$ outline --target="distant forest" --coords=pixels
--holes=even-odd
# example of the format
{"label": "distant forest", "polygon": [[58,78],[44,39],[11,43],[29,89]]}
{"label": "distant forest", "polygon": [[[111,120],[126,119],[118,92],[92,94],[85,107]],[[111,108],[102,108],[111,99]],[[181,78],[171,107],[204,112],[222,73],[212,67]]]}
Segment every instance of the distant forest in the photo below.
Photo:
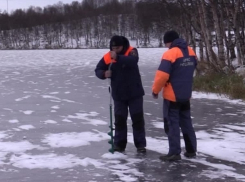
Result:
{"label": "distant forest", "polygon": [[[129,38],[129,40],[135,40],[138,47],[163,47],[163,36],[165,31],[173,29],[179,32],[182,37],[196,50],[197,48],[200,55],[200,60],[205,60],[211,66],[219,71],[226,67],[231,68],[231,62],[236,58],[241,66],[245,61],[245,0],[119,0],[84,0],[82,1],[74,1],[70,4],[64,4],[60,2],[57,4],[43,8],[37,7],[31,7],[24,10],[18,9],[10,13],[4,12],[0,12],[0,49],[48,49],[71,48],[104,48],[108,47],[108,42],[111,36],[115,34],[123,35]],[[158,43],[153,45],[153,41]]]}

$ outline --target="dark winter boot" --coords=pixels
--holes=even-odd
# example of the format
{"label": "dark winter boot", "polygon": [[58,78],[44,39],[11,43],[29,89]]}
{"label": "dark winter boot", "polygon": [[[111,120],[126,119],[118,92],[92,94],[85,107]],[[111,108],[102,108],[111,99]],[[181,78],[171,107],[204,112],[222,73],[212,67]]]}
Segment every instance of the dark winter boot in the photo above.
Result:
{"label": "dark winter boot", "polygon": [[140,153],[146,153],[146,148],[144,147],[139,147],[138,149],[137,147],[137,152]]}
{"label": "dark winter boot", "polygon": [[179,155],[171,155],[167,154],[169,155],[164,155],[159,157],[160,160],[165,161],[176,161],[181,160],[181,156]]}
{"label": "dark winter boot", "polygon": [[185,152],[184,155],[185,157],[190,158],[195,158],[196,157],[196,153],[194,151],[193,153]]}
{"label": "dark winter boot", "polygon": [[114,146],[114,151],[116,152],[120,152],[121,153],[125,152],[125,148],[121,148],[117,146]]}

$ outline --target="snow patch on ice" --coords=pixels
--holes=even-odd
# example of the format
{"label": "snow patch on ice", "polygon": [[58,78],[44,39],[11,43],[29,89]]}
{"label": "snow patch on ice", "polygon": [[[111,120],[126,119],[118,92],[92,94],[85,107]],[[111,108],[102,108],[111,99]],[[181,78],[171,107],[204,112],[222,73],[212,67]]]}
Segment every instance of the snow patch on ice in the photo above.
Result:
{"label": "snow patch on ice", "polygon": [[28,110],[26,111],[20,111],[27,115],[29,115],[33,113],[35,111]]}
{"label": "snow patch on ice", "polygon": [[12,119],[14,120],[9,120],[9,123],[18,123],[20,122],[16,119]]}
{"label": "snow patch on ice", "polygon": [[92,165],[96,167],[100,167],[104,165],[103,164],[97,160],[89,158],[87,158],[81,159],[75,156],[70,154],[68,155],[59,156],[55,154],[32,155],[28,154],[23,154],[18,156],[14,155],[10,158],[10,163],[11,161],[12,165],[18,168],[38,169],[52,169],[50,170],[57,169],[61,169],[72,168],[77,166],[81,166],[86,167],[90,165]]}
{"label": "snow patch on ice", "polygon": [[65,133],[51,134],[45,135],[45,139],[42,140],[42,142],[46,143],[52,147],[56,148],[63,147],[77,147],[81,146],[90,145],[91,142],[98,142],[104,140],[109,139],[109,137],[107,134],[103,133],[84,132],[79,133],[73,132],[69,133]]}
{"label": "snow patch on ice", "polygon": [[56,124],[57,122],[53,120],[48,120],[44,121],[40,121],[46,124]]}
{"label": "snow patch on ice", "polygon": [[104,121],[103,120],[90,118],[91,117],[97,116],[99,114],[96,112],[91,112],[89,113],[77,113],[74,115],[68,115],[67,118],[76,119],[78,119],[88,121],[86,122],[81,122],[84,124],[89,124],[97,126],[100,125],[106,125],[109,123]]}
{"label": "snow patch on ice", "polygon": [[21,101],[25,99],[27,99],[31,97],[32,96],[29,95],[25,96],[14,100],[18,102]]}
{"label": "snow patch on ice", "polygon": [[28,150],[37,149],[42,149],[42,147],[39,147],[41,146],[31,144],[29,141],[22,141],[20,142],[0,142],[0,151],[3,152],[12,152],[17,153],[24,152]]}
{"label": "snow patch on ice", "polygon": [[32,125],[22,125],[18,127],[21,129],[26,130],[28,130],[36,128]]}
{"label": "snow patch on ice", "polygon": [[164,123],[162,122],[152,122],[151,125],[152,123],[155,128],[164,129]]}
{"label": "snow patch on ice", "polygon": [[232,100],[227,97],[228,96],[211,93],[209,93],[199,92],[193,91],[192,94],[192,98],[195,99],[205,99],[216,100],[220,100],[231,103],[232,104],[236,104],[245,105],[245,102],[244,101],[240,99],[236,99]]}

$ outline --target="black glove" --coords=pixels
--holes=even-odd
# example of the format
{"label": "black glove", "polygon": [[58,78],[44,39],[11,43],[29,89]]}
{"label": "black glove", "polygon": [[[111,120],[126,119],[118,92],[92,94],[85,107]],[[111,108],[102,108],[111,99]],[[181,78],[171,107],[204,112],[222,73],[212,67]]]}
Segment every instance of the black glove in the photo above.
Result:
{"label": "black glove", "polygon": [[158,98],[158,94],[156,94],[153,92],[152,91],[152,96],[155,100],[156,99]]}

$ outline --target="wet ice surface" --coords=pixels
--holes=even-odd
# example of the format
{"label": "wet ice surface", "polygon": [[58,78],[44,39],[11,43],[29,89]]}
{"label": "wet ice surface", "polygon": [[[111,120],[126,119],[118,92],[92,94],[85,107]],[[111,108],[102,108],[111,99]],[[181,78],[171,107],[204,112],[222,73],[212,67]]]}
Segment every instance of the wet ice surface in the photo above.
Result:
{"label": "wet ice surface", "polygon": [[[0,73],[1,102],[0,113],[1,126],[0,131],[0,181],[14,182],[18,181],[29,182],[37,181],[68,182],[77,182],[138,181],[172,181],[176,182],[201,181],[245,181],[245,173],[244,169],[245,157],[244,139],[245,135],[245,104],[238,100],[234,101],[211,94],[206,94],[194,92],[192,101],[192,116],[198,139],[198,157],[194,159],[187,159],[183,156],[181,161],[172,163],[159,161],[159,156],[168,152],[168,145],[166,136],[163,129],[162,116],[162,99],[155,100],[151,99],[151,89],[152,81],[160,60],[163,49],[139,49],[140,57],[140,68],[146,93],[144,105],[147,135],[147,155],[138,155],[133,143],[130,117],[128,121],[128,144],[125,154],[116,153],[111,155],[108,151],[109,147],[108,141],[109,105],[108,82],[97,79],[94,75],[95,65],[107,50],[61,50],[27,51],[2,51]],[[182,139],[183,152],[184,147]]]}

